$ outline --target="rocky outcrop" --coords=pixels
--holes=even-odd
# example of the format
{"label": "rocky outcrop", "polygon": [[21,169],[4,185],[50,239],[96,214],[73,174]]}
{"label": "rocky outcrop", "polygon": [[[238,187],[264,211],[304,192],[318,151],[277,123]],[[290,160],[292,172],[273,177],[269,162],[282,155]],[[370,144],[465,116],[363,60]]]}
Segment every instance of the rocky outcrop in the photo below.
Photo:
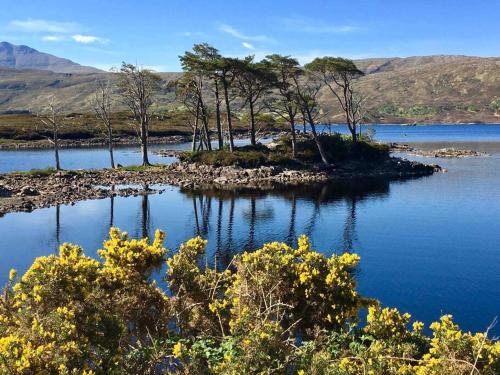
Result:
{"label": "rocky outcrop", "polygon": [[489,154],[473,150],[468,150],[452,148],[442,148],[435,150],[425,150],[417,149],[409,145],[403,144],[392,143],[390,146],[392,151],[397,152],[403,152],[412,155],[425,157],[444,158],[461,158],[474,157],[489,156]]}

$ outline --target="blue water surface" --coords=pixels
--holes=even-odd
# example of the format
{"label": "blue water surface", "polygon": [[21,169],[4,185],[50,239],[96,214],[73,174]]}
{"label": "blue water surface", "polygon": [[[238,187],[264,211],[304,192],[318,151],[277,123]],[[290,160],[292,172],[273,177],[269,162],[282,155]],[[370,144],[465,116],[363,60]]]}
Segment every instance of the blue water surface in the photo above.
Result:
{"label": "blue water surface", "polygon": [[[84,201],[75,204],[36,210],[30,213],[10,213],[0,219],[0,281],[5,283],[9,268],[16,267],[22,274],[29,266],[35,257],[54,253],[61,242],[70,241],[82,245],[89,255],[94,256],[106,237],[110,225],[118,226],[133,236],[151,235],[156,227],[167,231],[166,246],[174,251],[185,240],[199,234],[209,240],[208,255],[210,261],[224,265],[234,252],[256,248],[266,242],[276,240],[292,243],[302,232],[309,235],[315,248],[328,254],[354,251],[360,254],[361,262],[357,276],[359,288],[363,295],[380,299],[384,305],[411,312],[414,318],[429,323],[445,313],[451,313],[465,330],[483,331],[500,311],[500,127],[481,125],[462,126],[439,125],[435,126],[376,126],[376,139],[416,144],[420,147],[431,149],[447,146],[485,151],[491,156],[461,159],[411,158],[444,166],[449,172],[406,181],[373,179],[349,181],[312,187],[261,192],[194,192],[168,186],[163,194],[134,197]],[[105,163],[106,150],[66,150],[66,164],[74,152],[74,163],[90,163],[101,158]],[[11,163],[28,166],[27,158],[41,153],[22,151],[19,158],[12,156]],[[118,156],[126,160],[128,150]],[[500,335],[498,325],[492,334]]]}

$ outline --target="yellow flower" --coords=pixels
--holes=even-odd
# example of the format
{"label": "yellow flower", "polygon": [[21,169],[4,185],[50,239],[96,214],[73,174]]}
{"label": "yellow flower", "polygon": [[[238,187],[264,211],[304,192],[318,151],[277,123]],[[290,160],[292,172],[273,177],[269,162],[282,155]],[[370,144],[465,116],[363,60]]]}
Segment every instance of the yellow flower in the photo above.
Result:
{"label": "yellow flower", "polygon": [[15,269],[11,269],[9,272],[9,281],[13,281],[17,275],[17,271]]}
{"label": "yellow flower", "polygon": [[181,342],[179,341],[174,345],[172,353],[175,358],[180,358],[182,355],[183,346]]}

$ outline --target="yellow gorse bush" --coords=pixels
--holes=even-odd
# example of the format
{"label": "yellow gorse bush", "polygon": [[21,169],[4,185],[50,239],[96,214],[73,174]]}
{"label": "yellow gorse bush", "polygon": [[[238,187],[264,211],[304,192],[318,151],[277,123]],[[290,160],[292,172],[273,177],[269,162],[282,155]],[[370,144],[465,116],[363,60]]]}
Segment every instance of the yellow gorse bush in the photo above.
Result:
{"label": "yellow gorse bush", "polygon": [[[82,249],[76,245],[62,244],[58,255],[37,258],[21,278],[12,270],[0,301],[0,374],[165,374],[169,373],[204,374],[409,374],[415,375],[474,374],[500,374],[500,344],[487,338],[485,334],[472,334],[461,331],[448,314],[431,325],[432,337],[425,336],[423,322],[411,322],[411,316],[389,308],[382,308],[378,302],[361,297],[357,291],[354,271],[360,260],[359,255],[347,253],[329,257],[313,250],[307,236],[299,237],[296,248],[277,242],[269,243],[254,251],[237,255],[224,270],[211,267],[205,258],[206,241],[199,237],[186,241],[171,257],[163,246],[164,232],[157,231],[153,241],[130,239],[127,234],[113,228],[99,253],[101,261],[85,256]],[[151,276],[154,271],[166,263],[167,267],[165,279],[169,289],[161,290]],[[368,308],[366,324],[359,325],[360,310],[363,306]]]}

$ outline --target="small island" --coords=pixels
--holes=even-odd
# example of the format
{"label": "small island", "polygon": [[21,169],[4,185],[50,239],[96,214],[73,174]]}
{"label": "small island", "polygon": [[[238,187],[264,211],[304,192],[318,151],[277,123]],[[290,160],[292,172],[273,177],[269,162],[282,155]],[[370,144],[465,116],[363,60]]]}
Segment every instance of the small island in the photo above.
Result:
{"label": "small island", "polygon": [[278,186],[289,185],[304,185],[351,178],[366,177],[407,178],[429,175],[442,169],[436,165],[428,165],[391,156],[389,145],[362,139],[354,143],[350,137],[335,134],[318,136],[324,146],[330,165],[324,165],[315,143],[310,137],[303,135],[297,138],[296,158],[293,157],[288,135],[284,135],[267,145],[245,146],[235,148],[232,153],[226,149],[194,152],[162,152],[170,156],[177,155],[180,161],[169,165],[131,166],[111,169],[66,171],[53,169],[37,170],[0,175],[0,212],[26,211],[58,204],[72,204],[80,200],[154,193],[163,189],[151,189],[150,185],[162,185],[166,184],[195,189],[232,189],[239,188],[272,189]]}

